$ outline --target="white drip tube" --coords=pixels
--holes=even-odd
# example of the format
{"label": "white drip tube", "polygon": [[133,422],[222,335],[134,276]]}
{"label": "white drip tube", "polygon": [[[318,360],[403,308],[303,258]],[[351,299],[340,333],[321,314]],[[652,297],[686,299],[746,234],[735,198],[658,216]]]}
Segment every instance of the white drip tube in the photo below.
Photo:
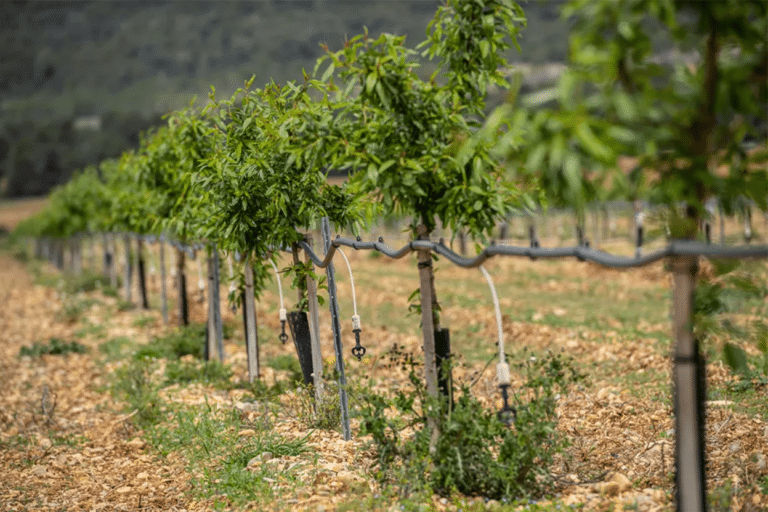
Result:
{"label": "white drip tube", "polygon": [[349,272],[351,289],[352,294],[353,308],[353,314],[352,318],[353,330],[357,329],[361,329],[361,321],[357,309],[356,297],[353,274],[352,271],[351,266],[345,254],[341,248],[337,248],[337,252],[339,252],[343,258],[347,266]]}
{"label": "white drip tube", "polygon": [[510,379],[509,366],[505,359],[504,340],[502,320],[501,312],[498,297],[492,278],[482,264],[478,267],[486,279],[490,289],[494,305],[496,317],[498,342],[499,362],[497,365],[497,376],[498,384],[501,386],[510,384]]}
{"label": "white drip tube", "polygon": [[279,270],[274,262],[270,258],[269,261],[273,268],[275,272],[278,289],[280,300],[280,304],[279,317],[281,321],[287,321],[287,312],[284,306],[283,293],[279,272]]}

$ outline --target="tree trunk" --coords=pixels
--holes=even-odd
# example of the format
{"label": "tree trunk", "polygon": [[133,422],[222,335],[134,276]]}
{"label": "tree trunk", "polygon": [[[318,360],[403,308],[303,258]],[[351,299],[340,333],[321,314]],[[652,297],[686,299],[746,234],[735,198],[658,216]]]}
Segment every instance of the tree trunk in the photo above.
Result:
{"label": "tree trunk", "polygon": [[[418,250],[418,264],[420,280],[420,296],[422,319],[423,343],[425,366],[426,389],[429,396],[438,398],[438,380],[436,364],[435,343],[435,332],[439,327],[435,313],[436,297],[434,291],[434,276],[432,263],[431,250]],[[430,445],[430,453],[434,453],[440,433],[438,421],[431,414],[428,418],[428,426],[431,432]],[[425,225],[421,224],[417,228],[418,238],[428,240],[429,234]]]}

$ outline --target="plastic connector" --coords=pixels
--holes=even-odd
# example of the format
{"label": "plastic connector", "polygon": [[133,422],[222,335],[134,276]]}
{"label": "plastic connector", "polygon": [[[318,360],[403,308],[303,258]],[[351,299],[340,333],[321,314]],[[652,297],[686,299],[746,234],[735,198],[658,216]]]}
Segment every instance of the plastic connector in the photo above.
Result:
{"label": "plastic connector", "polygon": [[359,315],[354,315],[353,314],[352,319],[353,330],[361,330],[361,320]]}
{"label": "plastic connector", "polygon": [[280,308],[279,313],[279,318],[281,322],[283,322],[287,320],[287,312],[285,308]]}
{"label": "plastic connector", "polygon": [[510,384],[510,375],[509,366],[506,362],[502,362],[497,364],[497,380],[499,385],[501,386]]}

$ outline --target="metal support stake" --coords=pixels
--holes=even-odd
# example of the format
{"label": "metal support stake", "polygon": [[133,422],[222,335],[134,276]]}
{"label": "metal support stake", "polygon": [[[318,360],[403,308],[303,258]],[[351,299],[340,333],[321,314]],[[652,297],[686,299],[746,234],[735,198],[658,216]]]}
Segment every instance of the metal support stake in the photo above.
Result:
{"label": "metal support stake", "polygon": [[[338,373],[340,408],[342,431],[345,441],[350,440],[351,436],[349,421],[347,389],[341,332],[337,294],[335,282],[335,270],[332,261],[326,268],[326,273],[329,298],[329,307],[331,315],[333,335],[334,335],[334,347],[336,362],[336,369]],[[322,220],[322,230],[323,244],[326,254],[329,250],[331,246],[331,236],[329,219],[325,216]]]}
{"label": "metal support stake", "polygon": [[[317,298],[317,282],[307,275],[307,294],[309,314],[309,322],[312,352],[312,358],[313,376],[316,404],[321,404],[323,393],[322,372],[323,367],[320,343],[319,328],[319,306]],[[306,235],[305,239],[307,244],[312,248],[312,236]],[[305,264],[310,261],[309,256],[305,251]]]}
{"label": "metal support stake", "polygon": [[[432,303],[433,303],[432,288],[433,270],[431,252],[426,249],[417,251],[420,282],[420,297],[422,316],[423,345],[425,361],[425,373],[427,393],[433,397],[438,397],[438,380],[436,364],[434,322]],[[431,416],[428,419],[428,426],[431,432],[430,452],[434,452],[439,438],[439,426],[435,418]],[[425,239],[428,235],[426,225],[418,225],[417,232],[419,239]]]}
{"label": "metal support stake", "polygon": [[[215,292],[214,288],[213,265],[213,259],[209,253],[207,260],[207,283],[208,293],[207,308],[206,351],[207,360],[213,360],[216,342],[216,331],[213,299]],[[201,258],[202,254],[197,256]]]}
{"label": "metal support stake", "polygon": [[250,383],[259,378],[260,373],[259,350],[257,334],[257,329],[255,309],[253,272],[252,263],[249,256],[247,254],[244,258],[244,313],[249,381]]}
{"label": "metal support stake", "polygon": [[671,260],[674,283],[673,296],[673,330],[675,342],[675,349],[673,376],[675,409],[677,510],[683,512],[706,510],[705,463],[704,442],[704,383],[704,362],[693,334],[693,314],[695,281],[697,270],[697,257],[681,256]]}
{"label": "metal support stake", "polygon": [[116,292],[118,288],[117,272],[116,265],[117,254],[116,249],[117,245],[116,236],[113,232],[110,236],[105,239],[105,243],[108,248],[107,258],[109,265],[109,271],[110,285]]}
{"label": "metal support stake", "polygon": [[139,298],[143,309],[149,309],[148,297],[146,279],[144,253],[144,241],[142,237],[138,235],[137,240],[137,269],[138,273],[137,275]]}
{"label": "metal support stake", "polygon": [[214,284],[213,309],[214,317],[214,323],[216,338],[216,343],[220,361],[224,361],[225,358],[223,342],[223,326],[221,312],[220,289],[220,263],[218,250],[215,243],[212,247],[213,252],[212,257]]}
{"label": "metal support stake", "polygon": [[168,309],[166,277],[165,247],[164,239],[161,236],[159,240],[159,256],[160,276],[161,298],[161,307],[164,324],[168,324],[169,320],[168,315]]}
{"label": "metal support stake", "polygon": [[130,237],[128,234],[124,234],[123,238],[125,254],[125,266],[124,270],[125,274],[125,282],[124,284],[125,298],[127,302],[132,302],[132,273],[131,258]]}
{"label": "metal support stake", "polygon": [[189,325],[189,317],[187,297],[187,292],[185,270],[185,258],[186,254],[182,248],[178,248],[177,251],[176,272],[178,300],[178,306],[179,310],[178,315],[178,322],[181,327]]}

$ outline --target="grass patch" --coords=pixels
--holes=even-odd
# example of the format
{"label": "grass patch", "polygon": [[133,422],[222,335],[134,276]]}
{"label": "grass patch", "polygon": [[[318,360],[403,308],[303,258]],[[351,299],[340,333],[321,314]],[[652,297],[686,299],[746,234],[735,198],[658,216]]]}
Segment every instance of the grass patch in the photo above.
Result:
{"label": "grass patch", "polygon": [[128,410],[134,414],[133,420],[140,428],[146,428],[158,423],[165,418],[164,409],[165,405],[159,395],[160,387],[156,381],[154,374],[158,367],[158,362],[149,358],[135,358],[123,366],[117,368],[115,372],[115,379],[112,385],[112,391],[115,396],[126,402]]}
{"label": "grass patch", "polygon": [[144,358],[152,358],[157,359],[162,358],[173,359],[177,359],[187,355],[191,355],[198,359],[202,359],[206,340],[205,335],[206,324],[193,324],[185,327],[177,328],[163,336],[153,338],[149,344],[140,346],[135,353],[135,358],[139,359]]}
{"label": "grass patch", "polygon": [[188,384],[192,382],[199,382],[212,385],[216,387],[230,387],[230,381],[233,373],[230,367],[216,360],[203,362],[199,361],[188,361],[174,360],[168,362],[165,369],[165,385],[178,384]]}
{"label": "grass patch", "polygon": [[155,323],[155,319],[153,316],[145,315],[137,318],[133,321],[133,326],[138,328],[142,328],[146,327]]}
{"label": "grass patch", "polygon": [[[225,508],[247,504],[273,505],[275,497],[272,489],[274,480],[290,480],[290,470],[279,462],[280,457],[299,455],[307,451],[307,436],[294,440],[283,438],[272,429],[271,419],[266,415],[256,422],[247,422],[237,410],[219,410],[205,404],[198,406],[178,406],[171,411],[168,420],[145,431],[148,440],[162,457],[172,452],[179,452],[187,459],[189,472],[195,475],[193,481],[194,493],[203,498],[215,498],[215,508]],[[272,455],[270,459],[247,470],[250,459],[268,453]],[[249,436],[240,436],[243,430],[248,430]]]}
{"label": "grass patch", "polygon": [[126,348],[131,346],[133,342],[130,338],[124,336],[112,338],[100,344],[98,347],[99,352],[105,355],[108,360],[116,360],[122,358],[126,352]]}
{"label": "grass patch", "polygon": [[34,342],[31,346],[22,346],[19,353],[19,357],[28,356],[34,358],[38,358],[44,355],[65,355],[71,353],[75,353],[82,354],[88,351],[87,347],[75,341],[67,342],[59,338],[51,338],[47,344],[38,342]]}

